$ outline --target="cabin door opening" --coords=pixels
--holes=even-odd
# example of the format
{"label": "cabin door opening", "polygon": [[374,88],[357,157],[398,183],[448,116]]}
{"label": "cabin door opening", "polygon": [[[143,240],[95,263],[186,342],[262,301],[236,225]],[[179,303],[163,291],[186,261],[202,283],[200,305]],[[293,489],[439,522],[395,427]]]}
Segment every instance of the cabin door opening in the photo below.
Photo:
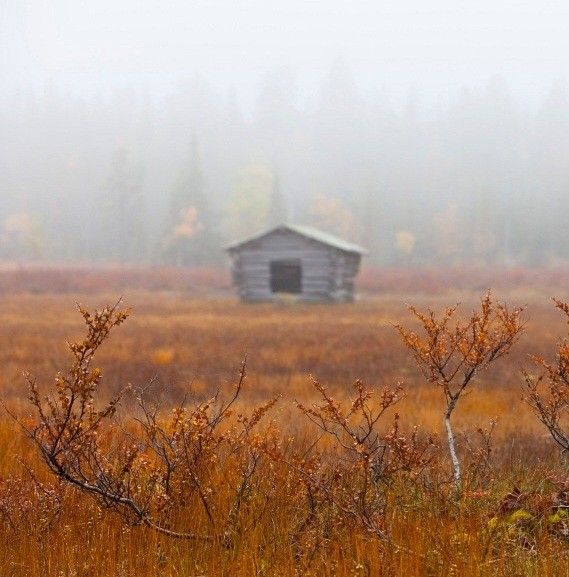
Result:
{"label": "cabin door opening", "polygon": [[276,260],[270,262],[270,280],[271,292],[274,293],[300,294],[302,291],[302,266],[300,260],[297,259],[293,260]]}

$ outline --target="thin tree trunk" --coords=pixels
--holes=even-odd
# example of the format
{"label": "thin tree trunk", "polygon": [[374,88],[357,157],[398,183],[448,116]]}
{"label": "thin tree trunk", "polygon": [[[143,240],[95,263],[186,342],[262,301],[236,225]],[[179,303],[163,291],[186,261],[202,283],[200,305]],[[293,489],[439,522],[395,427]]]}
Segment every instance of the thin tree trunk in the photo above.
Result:
{"label": "thin tree trunk", "polygon": [[459,497],[461,489],[461,470],[456,448],[456,443],[451,424],[450,418],[455,404],[451,402],[445,414],[444,421],[447,433],[447,438],[449,447],[449,451],[453,469],[453,474],[456,493]]}

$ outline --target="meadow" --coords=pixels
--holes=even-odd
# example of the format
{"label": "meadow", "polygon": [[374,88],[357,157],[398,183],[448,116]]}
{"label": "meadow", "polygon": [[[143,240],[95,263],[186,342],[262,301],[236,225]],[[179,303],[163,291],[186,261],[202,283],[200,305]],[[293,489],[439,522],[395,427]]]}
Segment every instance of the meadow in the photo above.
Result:
{"label": "meadow", "polygon": [[[536,575],[555,576],[569,574],[567,502],[561,502],[567,468],[564,456],[523,398],[522,367],[531,368],[531,353],[554,359],[558,340],[568,332],[566,322],[549,298],[566,296],[546,284],[511,284],[496,291],[495,297],[524,308],[524,332],[506,356],[478,375],[452,416],[464,475],[461,496],[455,495],[443,423],[444,397],[440,388],[426,381],[394,326],[399,324],[419,330],[405,303],[439,311],[459,301],[465,315],[478,306],[481,292],[459,287],[412,292],[409,281],[406,293],[372,291],[354,305],[241,304],[225,293],[212,298],[196,292],[123,287],[124,305],[130,308],[129,318],[114,329],[95,355],[103,377],[94,376],[92,419],[97,420],[109,399],[129,383],[132,389],[92,437],[69,450],[76,460],[65,463],[98,486],[145,505],[142,513],[77,486],[50,472],[29,434],[39,416],[28,396],[27,371],[36,379],[39,399],[49,392],[67,408],[65,385],[54,388],[54,374],[71,366],[72,356],[66,343],[81,340],[86,328],[76,306],[77,300],[90,311],[117,302],[117,291],[69,289],[58,294],[43,291],[5,290],[0,296],[0,390],[5,408],[0,419],[0,574],[18,576],[201,576],[376,575],[411,576]],[[334,412],[349,406],[356,395],[372,410],[385,409],[372,430],[376,440],[391,451],[378,471],[372,461],[379,454],[363,442],[355,447]],[[179,441],[191,429],[192,462],[186,453],[168,485],[157,446],[176,453]],[[234,394],[244,359],[247,367],[239,396],[218,425],[210,426]],[[136,391],[145,388],[146,408],[159,403],[159,413],[141,411]],[[318,426],[323,414],[337,429]]]}

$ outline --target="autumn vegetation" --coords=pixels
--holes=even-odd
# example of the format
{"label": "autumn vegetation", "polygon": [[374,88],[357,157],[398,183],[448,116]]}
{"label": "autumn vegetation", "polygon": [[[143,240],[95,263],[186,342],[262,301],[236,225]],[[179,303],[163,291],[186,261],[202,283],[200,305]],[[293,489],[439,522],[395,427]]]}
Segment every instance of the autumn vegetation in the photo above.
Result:
{"label": "autumn vegetation", "polygon": [[508,292],[503,300],[491,292],[415,296],[407,307],[400,297],[376,295],[353,305],[242,305],[226,298],[207,299],[172,293],[131,291],[121,303],[102,293],[82,295],[90,306],[75,307],[75,295],[6,294],[1,297],[0,350],[3,415],[0,419],[0,574],[19,576],[391,575],[565,575],[569,570],[569,488],[565,453],[569,447],[569,346],[566,340],[569,309],[565,300],[548,300],[545,289]]}

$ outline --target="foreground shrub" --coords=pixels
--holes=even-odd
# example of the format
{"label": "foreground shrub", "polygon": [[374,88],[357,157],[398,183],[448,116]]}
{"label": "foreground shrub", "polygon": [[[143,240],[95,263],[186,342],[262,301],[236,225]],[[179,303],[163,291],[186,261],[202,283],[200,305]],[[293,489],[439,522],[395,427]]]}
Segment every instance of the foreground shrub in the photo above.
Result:
{"label": "foreground shrub", "polygon": [[[85,338],[69,345],[73,360],[68,370],[57,375],[49,394],[44,398],[36,381],[29,377],[30,401],[35,411],[35,423],[20,422],[43,461],[60,481],[91,497],[106,510],[118,513],[128,525],[143,525],[167,537],[213,543],[233,548],[245,534],[255,530],[266,514],[288,508],[290,543],[299,566],[308,567],[315,555],[336,533],[347,530],[362,532],[388,544],[391,540],[388,509],[391,498],[427,473],[435,455],[433,439],[420,436],[416,429],[404,435],[397,414],[388,414],[404,396],[401,385],[375,392],[356,381],[352,402],[343,407],[317,380],[312,383],[321,401],[309,406],[298,403],[299,411],[321,432],[317,438],[298,443],[282,435],[272,422],[261,428],[260,423],[277,401],[275,397],[249,411],[243,411],[240,397],[246,377],[245,364],[229,397],[217,392],[208,400],[180,403],[172,409],[162,407],[153,388],[125,389],[106,404],[96,398],[103,374],[94,364],[96,354],[112,331],[127,319],[128,313],[117,305],[92,313],[80,308],[87,330]],[[116,417],[118,406],[127,393],[135,406],[131,416]]]}
{"label": "foreground shrub", "polygon": [[[532,355],[534,366],[540,373],[536,375],[527,370],[523,371],[524,379],[525,399],[537,417],[545,426],[553,439],[561,448],[565,452],[569,450],[569,426],[567,422],[567,415],[569,407],[569,341],[565,338],[558,343],[556,354],[555,362],[548,362],[542,355]],[[564,314],[569,325],[569,305],[559,300],[554,299],[555,307]]]}
{"label": "foreground shrub", "polygon": [[[265,454],[264,446],[272,436],[266,431],[262,435],[257,432],[258,423],[277,400],[273,399],[253,410],[250,415],[235,414],[232,409],[242,389],[245,373],[244,365],[230,398],[225,400],[218,394],[206,401],[187,408],[183,402],[167,414],[155,402],[148,400],[148,388],[134,393],[139,416],[123,429],[112,419],[126,390],[102,407],[97,406],[95,395],[102,376],[100,370],[93,366],[94,356],[113,328],[123,323],[128,314],[116,305],[91,314],[81,309],[88,333],[83,340],[69,345],[74,360],[68,371],[57,375],[54,384],[55,394],[43,398],[35,381],[30,378],[30,400],[36,411],[37,422],[34,427],[23,426],[49,468],[60,479],[97,499],[104,507],[121,514],[129,524],[142,524],[171,537],[199,540],[229,540],[239,524],[241,510],[252,500],[261,500],[271,484],[259,474],[259,465]],[[172,519],[181,508],[193,511],[179,531],[171,528]]]}
{"label": "foreground shrub", "polygon": [[439,319],[432,310],[422,313],[412,306],[408,307],[419,322],[423,332],[423,336],[398,324],[398,330],[405,344],[413,354],[414,359],[428,381],[441,389],[445,402],[443,417],[457,494],[461,489],[461,467],[451,422],[452,415],[461,397],[472,387],[475,377],[496,361],[509,353],[510,349],[518,339],[523,329],[523,324],[520,317],[522,310],[517,308],[510,311],[504,303],[494,303],[489,292],[481,299],[479,310],[473,311],[470,317],[465,320],[456,319],[457,307],[447,308]]}

